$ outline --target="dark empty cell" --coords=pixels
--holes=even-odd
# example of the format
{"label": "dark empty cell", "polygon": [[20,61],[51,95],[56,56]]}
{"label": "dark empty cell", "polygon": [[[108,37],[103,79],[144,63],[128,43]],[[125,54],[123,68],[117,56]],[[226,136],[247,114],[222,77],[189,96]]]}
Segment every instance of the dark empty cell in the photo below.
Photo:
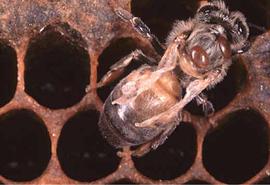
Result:
{"label": "dark empty cell", "polygon": [[255,35],[263,33],[260,30],[255,27],[257,26],[267,28],[269,28],[270,26],[270,16],[269,11],[270,5],[269,0],[262,0],[258,1],[250,0],[225,0],[226,4],[229,6],[230,10],[234,10],[240,11],[244,14],[247,19],[248,22],[251,23],[256,26],[250,26],[251,35]]}
{"label": "dark empty cell", "polygon": [[132,0],[131,4],[132,12],[135,16],[140,17],[156,36],[163,42],[164,42],[169,32],[172,28],[173,24],[176,20],[186,20],[194,14],[196,9],[196,5],[197,1],[195,0],[186,0],[182,1],[178,0],[169,0],[171,1],[163,0],[143,0],[145,1],[137,0]]}
{"label": "dark empty cell", "polygon": [[[206,90],[205,93],[207,95],[208,99],[213,105],[216,112],[220,110],[230,103],[241,89],[244,87],[246,80],[247,73],[244,67],[241,63],[237,61],[233,61],[233,63],[230,67],[227,74],[223,80],[211,89],[210,90]],[[202,106],[198,106],[195,100],[195,98],[186,108],[187,108],[187,110],[194,114],[199,115],[204,115],[202,108]]]}
{"label": "dark empty cell", "polygon": [[[129,54],[133,51],[137,49],[138,47],[134,40],[130,38],[122,38],[112,42],[103,52],[100,56],[99,58],[98,77],[98,81],[109,71],[111,66],[122,58]],[[126,76],[132,71],[142,65],[143,64],[139,61],[134,61],[136,60],[132,61],[130,65],[126,67],[126,69],[123,74],[119,76],[116,80],[106,86],[103,87],[97,90],[98,94],[103,101],[105,101],[108,96],[118,82]]]}
{"label": "dark empty cell", "polygon": [[151,151],[143,157],[137,158],[133,158],[136,168],[144,175],[150,178],[155,179],[159,179],[166,180],[173,179],[179,176],[187,171],[193,163],[196,153],[196,134],[194,128],[188,123],[181,123],[176,129],[171,136],[170,135],[163,145],[159,146],[157,150]]}
{"label": "dark empty cell", "polygon": [[40,176],[47,166],[50,159],[51,153],[50,149],[51,145],[48,132],[42,120],[35,115],[34,113],[27,110],[15,110],[0,116],[0,144],[1,148],[0,157],[0,174],[6,178],[11,180],[18,181],[29,181],[34,179]]}
{"label": "dark empty cell", "polygon": [[70,35],[58,32],[56,28],[52,27],[49,27],[42,32],[31,41],[26,55],[25,62],[26,65],[25,74],[26,92],[38,101],[42,105],[54,109],[64,108],[69,107],[79,102],[85,94],[85,89],[89,82],[89,71],[90,69],[89,56],[86,50],[81,45],[81,41],[74,32],[69,31]]}
{"label": "dark empty cell", "polygon": [[226,183],[242,183],[251,178],[264,167],[268,159],[268,130],[266,121],[257,113],[251,110],[249,111],[240,111],[233,113],[220,122],[220,126],[208,134],[205,139],[203,146],[203,162],[207,170],[217,179]]}
{"label": "dark empty cell", "polygon": [[206,182],[201,180],[192,180],[190,181],[189,181],[186,183],[184,184],[210,184]]}
{"label": "dark empty cell", "polygon": [[13,48],[0,41],[0,84],[1,88],[0,93],[0,107],[4,105],[10,101],[13,97],[16,89],[17,81],[17,60],[16,53]]}
{"label": "dark empty cell", "polygon": [[122,179],[117,181],[116,181],[110,184],[136,184],[128,179]]}
{"label": "dark empty cell", "polygon": [[106,176],[116,170],[118,165],[120,161],[116,154],[117,151],[110,146],[103,138],[100,133],[97,125],[98,121],[99,114],[94,111],[88,111],[84,112],[81,112],[76,115],[67,122],[61,131],[61,135],[59,139],[57,151],[59,160],[63,170],[69,177],[79,181],[92,181]]}
{"label": "dark empty cell", "polygon": [[208,96],[208,100],[212,102],[215,109],[217,111],[223,108],[228,104],[245,85],[247,74],[245,69],[243,65],[238,61],[233,61],[233,63],[230,67],[224,79],[214,87],[206,92],[207,97]]}

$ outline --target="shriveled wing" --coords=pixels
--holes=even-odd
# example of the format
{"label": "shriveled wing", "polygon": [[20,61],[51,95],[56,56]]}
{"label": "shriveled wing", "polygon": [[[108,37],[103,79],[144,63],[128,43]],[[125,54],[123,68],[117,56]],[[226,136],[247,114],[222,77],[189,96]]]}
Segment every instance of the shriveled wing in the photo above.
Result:
{"label": "shriveled wing", "polygon": [[188,86],[186,90],[186,93],[183,99],[172,107],[166,111],[162,113],[140,123],[136,123],[134,124],[138,127],[154,127],[162,125],[160,124],[165,124],[169,123],[173,121],[180,121],[178,116],[180,111],[182,111],[185,106],[194,98],[199,95],[202,91],[212,84],[218,79],[223,77],[223,72],[220,71],[222,70],[216,70],[212,72],[204,79],[200,79],[192,81]]}
{"label": "shriveled wing", "polygon": [[119,98],[113,101],[112,103],[121,105],[130,103],[130,102],[134,101],[134,99],[143,92],[151,88],[154,83],[165,73],[172,70],[176,67],[179,55],[178,49],[179,45],[179,43],[175,42],[169,46],[158,65],[157,69],[147,76],[142,74],[137,76],[137,78],[131,80],[125,84],[122,88],[122,93],[123,95]]}

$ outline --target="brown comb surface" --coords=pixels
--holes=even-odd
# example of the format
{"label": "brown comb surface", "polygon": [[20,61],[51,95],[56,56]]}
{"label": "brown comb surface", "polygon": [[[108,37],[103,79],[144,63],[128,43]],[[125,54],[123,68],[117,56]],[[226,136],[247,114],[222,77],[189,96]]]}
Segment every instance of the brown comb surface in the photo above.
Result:
{"label": "brown comb surface", "polygon": [[[139,48],[152,57],[157,57],[149,43],[134,32],[130,26],[120,20],[113,12],[114,7],[122,7],[140,17],[163,42],[176,19],[184,20],[194,15],[199,2],[194,0],[131,0],[42,0],[32,1],[0,0],[0,184],[28,183],[39,184],[71,184],[100,183],[104,184],[143,183],[207,183],[211,184],[230,183],[270,183],[269,140],[270,108],[270,32],[251,28],[251,49],[243,55],[234,58],[234,62],[224,80],[213,89],[206,93],[216,109],[216,113],[207,118],[203,116],[201,108],[192,103],[186,108],[191,114],[191,123],[181,123],[164,145],[140,158],[131,157],[129,149],[123,149],[121,157],[116,156],[117,151],[107,144],[101,136],[97,126],[98,118],[104,101],[117,82],[95,91],[97,82],[113,63],[133,50]],[[240,0],[227,0],[230,9],[243,11],[250,23],[270,29],[270,1]],[[128,72],[139,66],[135,63],[128,68]]]}

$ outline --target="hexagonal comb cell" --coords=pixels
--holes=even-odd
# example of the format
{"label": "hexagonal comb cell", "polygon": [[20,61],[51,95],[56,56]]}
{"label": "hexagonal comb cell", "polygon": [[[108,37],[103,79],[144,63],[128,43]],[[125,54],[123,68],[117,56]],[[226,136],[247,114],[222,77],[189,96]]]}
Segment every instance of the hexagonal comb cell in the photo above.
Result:
{"label": "hexagonal comb cell", "polygon": [[234,112],[222,120],[219,127],[209,133],[205,139],[203,149],[203,162],[207,170],[217,179],[226,183],[242,183],[254,176],[265,166],[268,160],[268,148],[269,144],[268,139],[268,127],[266,122],[262,116],[256,112],[251,110],[247,111],[242,111]]}
{"label": "hexagonal comb cell", "polygon": [[67,108],[79,102],[85,94],[86,85],[89,85],[90,68],[89,63],[89,57],[86,48],[85,43],[81,37],[82,36],[66,24],[62,23],[45,27],[44,29],[31,40],[25,58],[25,80],[26,92],[42,105],[54,109]]}
{"label": "hexagonal comb cell", "polygon": [[42,120],[38,117],[31,111],[23,109],[19,110],[13,110],[4,114],[0,115],[0,144],[2,148],[0,154],[0,174],[6,178],[16,181],[29,181],[34,179],[40,176],[46,168],[49,161],[51,153],[50,149],[51,145],[48,132]]}
{"label": "hexagonal comb cell", "polygon": [[177,128],[173,133],[162,146],[140,158],[133,158],[134,163],[136,168],[144,175],[152,179],[162,179],[164,180],[173,179],[183,174],[190,168],[194,161],[196,153],[196,134],[194,129],[190,123],[183,123],[181,122]]}
{"label": "hexagonal comb cell", "polygon": [[64,171],[69,177],[81,181],[92,181],[104,177],[109,174],[116,170],[120,160],[116,154],[116,150],[109,145],[103,138],[100,133],[97,125],[99,114],[93,110],[88,111],[80,112],[70,119],[67,122],[62,130],[61,135],[59,139],[57,151],[59,160]]}
{"label": "hexagonal comb cell", "polygon": [[17,60],[16,53],[12,47],[8,45],[5,41],[0,41],[0,84],[1,88],[0,93],[0,107],[4,105],[10,101],[13,97],[16,89],[17,81]]}

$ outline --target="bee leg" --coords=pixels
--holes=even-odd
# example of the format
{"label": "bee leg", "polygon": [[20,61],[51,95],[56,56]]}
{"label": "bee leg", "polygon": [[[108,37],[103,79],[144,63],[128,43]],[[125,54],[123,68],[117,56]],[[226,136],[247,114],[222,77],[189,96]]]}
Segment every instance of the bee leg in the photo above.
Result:
{"label": "bee leg", "polygon": [[137,149],[132,152],[132,155],[138,157],[140,157],[144,155],[150,151],[152,149],[156,149],[165,142],[168,137],[175,129],[178,124],[172,124],[172,126],[171,126],[164,131],[157,137],[151,141],[145,144],[144,144]]}
{"label": "bee leg", "polygon": [[110,71],[107,72],[102,78],[97,85],[97,88],[99,88],[107,85],[118,78],[119,76],[123,74],[125,67],[127,67],[132,61],[134,59],[141,62],[146,63],[150,65],[155,65],[157,64],[156,60],[145,55],[142,51],[137,49],[128,55],[121,59],[113,65],[110,67]]}
{"label": "bee leg", "polygon": [[152,142],[151,141],[142,145],[138,148],[132,151],[132,156],[139,157],[140,157],[146,154],[151,150],[151,146]]}
{"label": "bee leg", "polygon": [[151,44],[156,51],[156,52],[162,56],[165,50],[164,48],[165,48],[160,42],[157,37],[153,34],[151,32],[149,28],[140,18],[136,17],[135,17],[129,12],[121,8],[116,8],[115,11],[116,15],[120,17],[123,20],[127,22],[130,22],[133,28],[141,35],[145,38],[149,40]]}
{"label": "bee leg", "polygon": [[158,148],[158,146],[162,145],[165,142],[169,135],[171,135],[176,128],[178,124],[178,121],[177,123],[173,123],[172,126],[171,126],[164,131],[152,144],[151,146],[154,150]]}
{"label": "bee leg", "polygon": [[215,110],[214,109],[213,104],[209,101],[207,100],[207,96],[204,94],[202,93],[200,94],[195,98],[198,105],[202,105],[203,111],[205,115],[205,116],[213,114]]}
{"label": "bee leg", "polygon": [[185,106],[197,96],[205,89],[210,86],[217,83],[217,82],[221,81],[226,73],[225,73],[224,69],[217,69],[209,74],[205,79],[198,79],[191,82],[186,89],[186,93],[184,97],[178,103],[173,106],[168,110],[167,110],[140,123],[135,123],[135,126],[140,127],[154,127],[161,126],[161,124],[165,124],[170,123],[170,121],[177,119],[179,119],[179,111],[182,111]]}

